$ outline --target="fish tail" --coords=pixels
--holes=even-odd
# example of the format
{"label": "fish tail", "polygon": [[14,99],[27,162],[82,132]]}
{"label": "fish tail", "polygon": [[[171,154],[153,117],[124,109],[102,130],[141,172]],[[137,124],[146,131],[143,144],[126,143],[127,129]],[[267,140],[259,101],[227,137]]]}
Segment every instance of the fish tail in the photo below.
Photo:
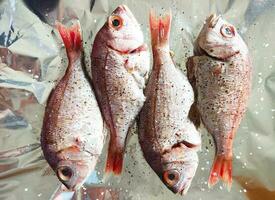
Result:
{"label": "fish tail", "polygon": [[120,175],[122,171],[123,165],[124,150],[119,148],[116,144],[113,144],[112,141],[109,145],[107,160],[105,170],[106,173],[110,173],[112,172],[116,175]]}
{"label": "fish tail", "polygon": [[167,46],[169,49],[169,40],[171,24],[171,11],[170,11],[162,17],[161,17],[156,16],[156,14],[152,9],[150,12],[150,23],[151,37],[152,49],[163,46]]}
{"label": "fish tail", "polygon": [[81,55],[82,47],[82,38],[81,33],[80,24],[78,23],[70,27],[67,27],[58,22],[57,21],[56,26],[61,36],[63,41],[66,48],[67,55],[70,60],[70,61],[74,61],[76,59]]}
{"label": "fish tail", "polygon": [[208,182],[208,186],[211,187],[215,185],[219,180],[220,179],[227,185],[228,191],[230,191],[232,184],[232,157],[230,157],[223,155],[217,155],[215,158],[210,174]]}

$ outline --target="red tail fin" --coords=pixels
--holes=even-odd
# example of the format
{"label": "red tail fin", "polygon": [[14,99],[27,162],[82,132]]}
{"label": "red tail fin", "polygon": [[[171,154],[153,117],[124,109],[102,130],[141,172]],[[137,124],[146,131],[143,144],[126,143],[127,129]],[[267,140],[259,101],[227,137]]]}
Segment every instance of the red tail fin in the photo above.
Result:
{"label": "red tail fin", "polygon": [[61,24],[62,23],[57,22],[56,25],[57,28],[60,34],[65,45],[68,58],[72,60],[76,59],[81,54],[82,46],[82,42],[81,31],[79,23],[76,24],[68,28]]}
{"label": "red tail fin", "polygon": [[157,46],[165,46],[165,45],[169,46],[169,40],[171,24],[171,12],[170,12],[162,17],[162,18],[157,17],[154,11],[152,10],[151,9],[150,16],[150,20],[151,38],[152,47],[153,49]]}
{"label": "red tail fin", "polygon": [[105,171],[107,173],[113,172],[116,175],[120,175],[122,171],[123,165],[123,161],[124,151],[122,150],[116,150],[114,145],[110,143],[109,145],[107,161]]}
{"label": "red tail fin", "polygon": [[230,156],[229,158],[224,156],[225,155],[217,155],[215,158],[210,174],[208,182],[208,186],[211,187],[216,184],[219,180],[220,177],[227,186],[228,190],[230,191],[232,184],[232,159]]}

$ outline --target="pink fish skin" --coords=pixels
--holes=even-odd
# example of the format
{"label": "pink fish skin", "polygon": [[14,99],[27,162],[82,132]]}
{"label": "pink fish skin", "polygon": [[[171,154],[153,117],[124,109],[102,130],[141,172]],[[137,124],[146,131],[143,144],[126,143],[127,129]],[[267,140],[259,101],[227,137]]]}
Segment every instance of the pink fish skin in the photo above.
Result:
{"label": "pink fish skin", "polygon": [[181,71],[177,69],[170,55],[169,42],[169,38],[171,26],[171,15],[170,13],[160,18],[151,10],[150,19],[151,36],[153,56],[153,68],[147,85],[145,91],[146,101],[140,113],[139,126],[139,142],[145,158],[150,166],[163,182],[172,192],[184,195],[186,194],[190,186],[198,165],[198,158],[197,151],[200,149],[201,141],[200,135],[193,124],[188,118],[188,114],[191,106],[193,104],[194,98],[192,87],[188,81],[187,77],[183,75]]}
{"label": "pink fish skin", "polygon": [[149,61],[149,53],[147,47],[144,43],[143,34],[137,21],[127,6],[119,5],[108,18],[104,26],[100,29],[95,38],[91,55],[92,65],[92,80],[96,95],[98,101],[105,121],[110,131],[110,139],[106,166],[105,171],[112,172],[116,175],[120,175],[123,168],[123,160],[125,148],[125,142],[129,128],[133,123],[140,110],[143,105],[145,98],[143,91],[148,73],[150,68]]}
{"label": "pink fish skin", "polygon": [[90,84],[83,70],[82,61],[82,39],[79,24],[67,28],[58,23],[57,27],[65,45],[69,62],[68,67],[63,77],[59,82],[51,93],[48,100],[45,111],[41,136],[41,145],[43,152],[45,158],[51,167],[55,172],[60,181],[70,190],[76,190],[80,188],[88,176],[93,171],[103,147],[105,135],[103,129],[103,120],[95,97]]}
{"label": "pink fish skin", "polygon": [[233,140],[245,112],[251,87],[252,67],[247,47],[245,43],[238,33],[235,27],[224,20],[219,16],[211,15],[206,21],[196,41],[195,56],[189,58],[187,63],[188,73],[188,77],[195,91],[195,102],[193,112],[191,112],[197,126],[198,126],[201,120],[208,131],[214,138],[216,146],[216,154],[208,182],[210,187],[214,185],[221,179],[226,183],[230,191],[232,183],[232,156]]}

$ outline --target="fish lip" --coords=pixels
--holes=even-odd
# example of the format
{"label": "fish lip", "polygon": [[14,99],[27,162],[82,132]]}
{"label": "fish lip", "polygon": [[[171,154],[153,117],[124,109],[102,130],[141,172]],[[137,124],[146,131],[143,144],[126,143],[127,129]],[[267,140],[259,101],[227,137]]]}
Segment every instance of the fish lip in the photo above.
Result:
{"label": "fish lip", "polygon": [[63,185],[65,185],[66,188],[70,191],[74,191],[76,186],[74,186],[70,187],[69,184],[67,184],[61,181]]}
{"label": "fish lip", "polygon": [[186,182],[184,182],[186,183],[182,185],[178,191],[178,194],[182,195],[182,196],[186,195],[188,191],[191,184],[192,178],[188,178]]}
{"label": "fish lip", "polygon": [[186,193],[186,191],[184,192],[185,189],[188,184],[186,183],[181,186],[177,187],[169,187],[167,184],[166,186],[175,194],[185,195]]}
{"label": "fish lip", "polygon": [[193,177],[190,177],[185,180],[187,181],[185,181],[181,184],[179,183],[174,186],[170,186],[166,184],[165,185],[175,194],[179,194],[184,196],[187,192],[191,184],[192,178]]}
{"label": "fish lip", "polygon": [[146,45],[145,43],[143,44],[138,47],[134,49],[129,52],[130,54],[133,53],[138,53],[143,51],[147,51],[148,49],[147,43]]}
{"label": "fish lip", "polygon": [[62,181],[61,179],[59,179],[64,186],[70,191],[76,191],[80,189],[83,185],[85,183],[86,179],[84,179],[79,182],[75,184],[71,185],[70,184],[65,182],[66,181]]}
{"label": "fish lip", "polygon": [[139,53],[145,51],[149,50],[148,49],[148,45],[144,43],[143,44],[137,47],[138,48],[131,49],[127,51],[122,51],[113,47],[113,46],[107,44],[107,47],[121,54],[128,54]]}
{"label": "fish lip", "polygon": [[[214,59],[216,60],[220,60],[225,61],[234,56],[240,53],[240,51],[233,52],[235,53],[225,57],[220,57],[212,55],[205,50],[199,45],[198,44],[199,56],[200,56],[204,55]],[[217,46],[212,46],[212,48],[217,47],[219,47],[219,45],[215,45]]]}
{"label": "fish lip", "polygon": [[217,15],[214,13],[215,14],[211,14],[206,21],[207,21],[209,29],[210,28],[214,28],[218,22],[221,17],[221,15]]}
{"label": "fish lip", "polygon": [[77,184],[73,186],[70,187],[69,184],[67,184],[61,181],[64,186],[65,184],[65,186],[68,190],[74,192],[72,191],[76,191],[79,190],[82,185]]}

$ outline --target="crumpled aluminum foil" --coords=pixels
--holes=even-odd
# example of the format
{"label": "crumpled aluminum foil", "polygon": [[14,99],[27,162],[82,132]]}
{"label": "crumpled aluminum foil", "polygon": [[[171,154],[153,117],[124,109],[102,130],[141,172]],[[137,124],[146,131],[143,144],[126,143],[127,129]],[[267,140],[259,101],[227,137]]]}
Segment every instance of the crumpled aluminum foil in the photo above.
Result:
{"label": "crumpled aluminum foil", "polygon": [[256,200],[260,199],[271,200],[275,199],[275,176],[274,171],[275,155],[273,149],[275,145],[275,47],[274,33],[275,27],[275,2],[271,0],[225,0],[221,1],[209,0],[137,0],[99,0],[95,1],[85,0],[80,1],[72,0],[61,1],[25,0],[1,0],[0,5],[0,199],[6,200],[37,199],[83,199],[116,200],[129,199],[136,200],[183,199],[183,197],[174,194],[166,188],[144,160],[137,139],[137,134],[134,126],[129,137],[123,174],[120,178],[104,176],[103,169],[106,153],[106,147],[95,172],[91,176],[81,191],[75,194],[67,191],[60,184],[52,172],[48,169],[39,146],[40,134],[45,103],[50,92],[63,75],[67,65],[67,60],[61,40],[54,26],[56,20],[68,25],[72,20],[79,20],[82,27],[87,69],[89,72],[90,64],[89,55],[94,35],[104,23],[107,16],[120,4],[126,4],[132,11],[141,24],[147,43],[150,44],[148,24],[148,14],[150,8],[155,8],[161,13],[171,8],[173,15],[171,42],[171,48],[175,54],[174,59],[184,72],[187,57],[192,55],[193,48],[192,44],[200,29],[206,17],[212,13],[222,14],[224,18],[236,26],[248,45],[253,61],[253,87],[248,109],[237,134],[234,144],[234,181],[230,194],[221,183],[209,190],[207,186],[207,181],[214,154],[214,148],[212,138],[202,129],[203,146],[199,154],[200,163],[191,187],[185,199],[195,200],[220,199],[228,200],[247,199]]}

